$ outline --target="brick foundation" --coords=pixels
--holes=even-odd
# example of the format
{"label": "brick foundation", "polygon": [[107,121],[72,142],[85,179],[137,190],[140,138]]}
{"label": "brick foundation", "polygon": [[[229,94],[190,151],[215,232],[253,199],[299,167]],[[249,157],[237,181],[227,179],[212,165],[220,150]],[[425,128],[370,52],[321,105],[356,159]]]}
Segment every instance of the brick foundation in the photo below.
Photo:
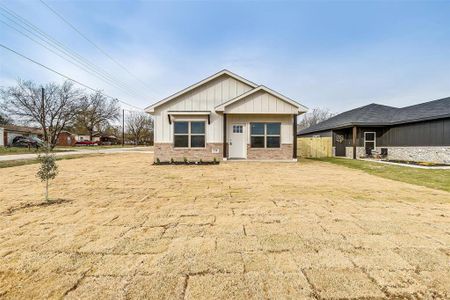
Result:
{"label": "brick foundation", "polygon": [[[176,161],[183,161],[184,158],[186,158],[190,161],[198,161],[201,159],[204,161],[213,161],[215,157],[219,162],[223,157],[223,143],[211,143],[207,144],[205,148],[201,148],[179,149],[173,147],[173,144],[169,143],[155,143],[154,148],[154,160],[158,159],[162,162],[169,161],[173,158]],[[212,153],[214,149],[218,149],[218,153]]]}
{"label": "brick foundation", "polygon": [[252,160],[293,160],[293,144],[282,144],[280,148],[251,148],[250,145],[247,145],[247,159]]}

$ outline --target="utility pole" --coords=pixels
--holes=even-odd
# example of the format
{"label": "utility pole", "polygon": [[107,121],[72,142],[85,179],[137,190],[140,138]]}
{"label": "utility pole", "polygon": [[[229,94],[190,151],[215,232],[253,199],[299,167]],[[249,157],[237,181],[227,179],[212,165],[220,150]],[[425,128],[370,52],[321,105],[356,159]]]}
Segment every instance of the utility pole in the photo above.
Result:
{"label": "utility pole", "polygon": [[122,147],[124,147],[124,135],[125,131],[124,126],[124,111],[125,111],[123,108],[122,113],[123,111],[122,116]]}
{"label": "utility pole", "polygon": [[44,133],[45,142],[47,143],[47,150],[49,146],[49,144],[48,129],[44,127],[46,127],[46,123],[45,106],[45,92],[44,87],[41,87],[41,110],[42,124],[43,128],[42,129]]}

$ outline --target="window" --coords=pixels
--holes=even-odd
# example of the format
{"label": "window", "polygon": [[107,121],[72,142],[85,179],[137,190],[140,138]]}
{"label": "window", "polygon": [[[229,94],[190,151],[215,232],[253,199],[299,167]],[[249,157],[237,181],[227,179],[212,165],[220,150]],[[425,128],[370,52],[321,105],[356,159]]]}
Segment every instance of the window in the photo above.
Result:
{"label": "window", "polygon": [[233,125],[233,133],[243,133],[243,126],[241,125]]}
{"label": "window", "polygon": [[364,135],[364,145],[367,154],[371,154],[371,150],[375,149],[376,147],[376,133],[374,132],[365,132]]}
{"label": "window", "polygon": [[281,128],[281,123],[251,123],[251,148],[280,148]]}
{"label": "window", "polygon": [[178,121],[174,123],[174,148],[205,148],[205,121]]}

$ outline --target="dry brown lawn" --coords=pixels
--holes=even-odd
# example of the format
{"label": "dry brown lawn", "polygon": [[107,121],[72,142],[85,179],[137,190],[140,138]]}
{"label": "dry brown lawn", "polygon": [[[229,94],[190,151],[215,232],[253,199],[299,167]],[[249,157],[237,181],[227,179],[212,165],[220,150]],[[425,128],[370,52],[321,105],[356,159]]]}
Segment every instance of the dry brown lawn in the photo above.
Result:
{"label": "dry brown lawn", "polygon": [[60,176],[52,183],[51,196],[59,201],[48,206],[42,203],[42,185],[34,176],[37,165],[0,169],[0,298],[11,299],[39,298],[100,299],[146,298],[153,299],[202,299],[405,298],[450,298],[450,193],[380,178],[355,170],[320,162],[282,163],[264,163],[248,162],[224,163],[218,166],[151,166],[151,153],[128,153],[60,161]]}

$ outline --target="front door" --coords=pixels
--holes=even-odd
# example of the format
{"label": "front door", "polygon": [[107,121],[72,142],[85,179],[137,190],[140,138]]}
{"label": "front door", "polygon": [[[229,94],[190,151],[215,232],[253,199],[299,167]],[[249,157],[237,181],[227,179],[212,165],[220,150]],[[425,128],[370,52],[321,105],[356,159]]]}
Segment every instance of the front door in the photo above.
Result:
{"label": "front door", "polygon": [[232,124],[231,128],[229,144],[229,158],[246,158],[246,154],[245,131],[245,124]]}
{"label": "front door", "polygon": [[346,155],[345,135],[344,133],[345,132],[334,132],[334,136],[335,152],[335,156],[341,156],[345,157]]}

